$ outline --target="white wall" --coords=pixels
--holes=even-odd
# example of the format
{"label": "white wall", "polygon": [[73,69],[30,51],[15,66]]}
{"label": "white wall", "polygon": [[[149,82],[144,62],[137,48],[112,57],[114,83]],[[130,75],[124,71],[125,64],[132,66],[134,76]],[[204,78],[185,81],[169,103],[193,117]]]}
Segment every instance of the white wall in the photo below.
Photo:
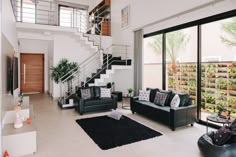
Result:
{"label": "white wall", "polygon": [[155,31],[160,30],[174,26],[193,21],[207,17],[221,13],[226,12],[231,10],[236,9],[236,1],[232,0],[223,0],[220,2],[215,1],[215,4],[207,6],[189,13],[182,15],[180,15],[168,20],[164,20],[163,22],[157,22],[157,23],[152,25],[152,26],[145,27],[144,32],[145,33],[149,33]]}
{"label": "white wall", "polygon": [[[1,126],[3,127],[2,117],[4,116],[4,111],[3,106],[8,105],[11,101],[13,98],[13,96],[8,95],[6,91],[6,85],[5,87],[6,81],[6,73],[5,75],[6,69],[6,56],[8,55],[13,56],[13,52],[18,49],[17,47],[16,32],[15,21],[11,7],[11,4],[9,0],[4,0],[0,1],[0,50],[1,50],[0,55],[0,63],[1,61],[0,70],[0,108]],[[0,156],[2,156],[2,149],[1,130],[0,133]]]}
{"label": "white wall", "polygon": [[[25,53],[40,54],[44,54],[44,85],[44,89],[46,93],[48,90],[48,53],[49,41],[37,40],[20,39],[19,41],[20,43],[19,49],[19,53]],[[19,84],[20,86],[20,83]]]}
{"label": "white wall", "polygon": [[10,0],[2,0],[2,16],[3,14],[2,19],[2,32],[6,37],[12,45],[13,46],[16,51],[17,49],[17,45],[16,32],[16,28],[15,19],[12,9]]}
{"label": "white wall", "polygon": [[53,61],[54,49],[54,43],[53,41],[49,41],[48,54],[48,81],[49,79],[48,84],[48,91],[50,96],[54,95],[53,94],[53,83],[54,83],[52,79],[51,81],[50,74],[50,69],[53,65]]}
{"label": "white wall", "polygon": [[[131,45],[131,49],[129,52],[135,55],[135,52],[133,51],[134,35],[133,31],[144,27],[144,33],[148,33],[184,23],[199,19],[206,17],[223,12],[225,12],[236,8],[236,1],[232,0],[226,0],[222,2],[214,1],[218,4],[211,5],[205,8],[197,10],[196,7],[202,6],[202,5],[213,1],[209,0],[182,0],[178,1],[168,0],[162,1],[164,0],[151,0],[147,1],[135,0],[111,0],[111,19],[112,36],[113,44],[126,44]],[[130,5],[130,23],[128,28],[122,29],[121,26],[121,9],[128,5]],[[193,12],[187,13],[187,14],[179,16],[175,18],[168,18],[185,11],[189,10],[191,9],[196,10]],[[131,84],[133,84],[133,74],[129,73],[128,78],[132,79]],[[116,80],[123,80],[122,76],[125,76],[120,74]],[[153,26],[146,26],[149,24],[153,24]],[[154,23],[160,21],[163,21],[155,24]],[[162,20],[166,18],[168,20]]]}
{"label": "white wall", "polygon": [[[0,132],[0,152],[2,152],[2,90],[0,90],[0,119],[1,117],[0,124],[1,127]],[[2,32],[2,3],[0,3],[0,32]],[[2,89],[2,64],[0,64],[0,79],[1,77],[0,82],[0,89]],[[2,36],[2,33],[0,33],[0,50],[2,50],[2,43],[1,44],[2,40],[1,42],[2,38],[1,40]],[[2,63],[2,51],[0,53],[0,60]],[[1,154],[0,157],[2,156]]]}
{"label": "white wall", "polygon": [[[79,64],[85,60],[87,58],[92,55],[95,51],[91,51],[91,49],[80,40],[67,35],[55,35],[54,40],[54,48],[53,61],[53,65],[56,66],[62,58],[65,58],[69,60],[70,61],[76,62]],[[54,83],[53,90],[53,97],[56,98],[60,96],[60,89],[58,84]],[[99,64],[98,60],[97,63],[94,64],[94,72],[98,66],[98,62]],[[66,44],[65,42],[66,40]]]}

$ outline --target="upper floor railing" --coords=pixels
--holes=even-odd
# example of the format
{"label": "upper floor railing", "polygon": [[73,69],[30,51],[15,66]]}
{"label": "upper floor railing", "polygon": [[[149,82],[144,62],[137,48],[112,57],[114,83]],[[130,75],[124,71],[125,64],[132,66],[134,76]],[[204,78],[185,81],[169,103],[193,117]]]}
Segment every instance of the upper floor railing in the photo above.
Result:
{"label": "upper floor railing", "polygon": [[98,22],[97,24],[95,19],[100,19],[99,21],[107,20],[107,18],[91,15],[89,16],[88,12],[88,8],[84,7],[79,8],[81,7],[72,6],[74,7],[64,5],[64,4],[59,1],[49,0],[11,0],[12,4],[13,11],[17,22],[31,23],[38,24],[57,26],[76,28],[77,28],[79,32],[100,35],[102,29],[98,27],[99,23]]}

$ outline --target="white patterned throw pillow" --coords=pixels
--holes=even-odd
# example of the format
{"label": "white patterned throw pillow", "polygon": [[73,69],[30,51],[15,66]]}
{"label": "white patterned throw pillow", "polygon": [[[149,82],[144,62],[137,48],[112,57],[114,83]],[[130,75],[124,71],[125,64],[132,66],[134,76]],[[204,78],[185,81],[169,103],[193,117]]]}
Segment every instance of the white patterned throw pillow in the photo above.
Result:
{"label": "white patterned throw pillow", "polygon": [[180,102],[180,98],[178,94],[175,94],[175,95],[172,100],[170,106],[172,107],[170,108],[175,108],[179,107]]}
{"label": "white patterned throw pillow", "polygon": [[166,93],[162,93],[157,91],[155,96],[154,103],[157,105],[161,106],[165,106],[165,104],[168,94]]}
{"label": "white patterned throw pillow", "polygon": [[149,101],[150,94],[150,90],[148,91],[143,90],[139,90],[139,100]]}
{"label": "white patterned throw pillow", "polygon": [[101,88],[101,98],[111,98],[111,90],[108,88]]}

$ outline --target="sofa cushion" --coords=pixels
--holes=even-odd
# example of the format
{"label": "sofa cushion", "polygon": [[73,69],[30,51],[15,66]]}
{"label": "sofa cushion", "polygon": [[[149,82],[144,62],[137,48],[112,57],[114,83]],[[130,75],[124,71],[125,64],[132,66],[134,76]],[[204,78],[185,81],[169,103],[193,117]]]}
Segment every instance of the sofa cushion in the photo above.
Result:
{"label": "sofa cushion", "polygon": [[150,97],[150,91],[140,90],[139,91],[139,100],[149,101]]}
{"label": "sofa cushion", "polygon": [[141,105],[146,105],[150,107],[154,107],[153,108],[162,110],[168,112],[170,112],[170,107],[166,106],[162,107],[162,106],[155,105],[154,103],[146,101],[140,100],[135,100],[135,102]]}
{"label": "sofa cushion", "polygon": [[176,91],[172,91],[170,95],[169,94],[169,98],[167,104],[170,104],[175,95],[178,94],[180,98],[180,102],[179,107],[188,106],[188,105],[192,105],[192,100],[188,94],[186,94],[180,93]]}
{"label": "sofa cushion", "polygon": [[170,91],[160,90],[161,93],[166,93],[167,95],[166,101],[165,102],[165,106],[169,106],[170,108],[170,104],[172,99],[170,101],[170,96],[172,95],[172,91]]}
{"label": "sofa cushion", "polygon": [[93,87],[94,93],[94,97],[96,98],[100,98],[101,96],[101,92],[100,87],[96,86]]}
{"label": "sofa cushion", "polygon": [[154,101],[154,102],[156,105],[165,106],[165,103],[167,99],[168,94],[166,93],[162,93],[157,91],[156,94]]}
{"label": "sofa cushion", "polygon": [[86,100],[89,99],[93,98],[92,91],[94,89],[90,88],[81,88],[80,90],[81,94],[81,98]]}
{"label": "sofa cushion", "polygon": [[188,106],[189,101],[190,97],[188,94],[178,94],[180,98],[180,102],[179,106],[181,107]]}
{"label": "sofa cushion", "polygon": [[101,98],[111,98],[111,89],[107,88],[100,88],[101,92]]}
{"label": "sofa cushion", "polygon": [[156,94],[157,91],[161,91],[157,88],[146,88],[146,90],[150,90],[150,96],[149,100],[150,102],[154,102],[154,101]]}
{"label": "sofa cushion", "polygon": [[77,88],[76,89],[76,93],[79,98],[82,98],[81,95],[82,97],[81,93],[81,89],[92,89],[90,90],[91,94],[90,92],[91,95],[91,98],[94,98],[94,91],[93,93],[94,89],[93,91],[92,87],[79,87]]}
{"label": "sofa cushion", "polygon": [[170,104],[171,108],[175,108],[179,107],[180,102],[180,98],[178,94],[175,94],[175,95]]}
{"label": "sofa cushion", "polygon": [[85,100],[84,105],[85,106],[93,106],[105,104],[113,103],[113,99],[111,98],[97,98],[95,99],[96,98],[92,99]]}
{"label": "sofa cushion", "polygon": [[217,132],[216,131],[213,138],[214,144],[218,145],[219,146],[226,144],[231,137],[232,136],[232,132],[227,128],[225,126],[221,127]]}

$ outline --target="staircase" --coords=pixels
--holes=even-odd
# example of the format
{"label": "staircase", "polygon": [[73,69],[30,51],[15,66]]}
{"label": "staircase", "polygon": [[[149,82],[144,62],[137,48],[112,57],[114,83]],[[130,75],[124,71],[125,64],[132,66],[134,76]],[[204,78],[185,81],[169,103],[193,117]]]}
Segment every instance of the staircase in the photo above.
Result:
{"label": "staircase", "polygon": [[103,54],[103,64],[101,68],[97,69],[96,73],[92,73],[90,77],[87,77],[85,82],[81,82],[83,83],[81,85],[86,87],[91,86],[97,86],[106,85],[105,79],[110,77],[110,75],[114,73],[116,69],[126,69],[127,67],[130,68],[131,66],[131,59],[125,59],[122,60],[121,56],[119,57],[113,57],[112,54]]}
{"label": "staircase", "polygon": [[[100,49],[93,54],[82,62],[79,66],[79,70],[73,70],[73,69],[60,79],[59,84],[60,82],[60,98],[58,102],[58,105],[62,108],[70,108],[74,106],[74,104],[69,104],[69,99],[73,99],[74,96],[78,87],[100,86],[104,86],[109,82],[105,80],[109,79],[114,74],[116,70],[128,69],[131,68],[132,61],[131,57],[128,57],[128,46],[126,45],[111,45],[110,47],[105,50]],[[69,80],[69,85],[68,83]]]}

